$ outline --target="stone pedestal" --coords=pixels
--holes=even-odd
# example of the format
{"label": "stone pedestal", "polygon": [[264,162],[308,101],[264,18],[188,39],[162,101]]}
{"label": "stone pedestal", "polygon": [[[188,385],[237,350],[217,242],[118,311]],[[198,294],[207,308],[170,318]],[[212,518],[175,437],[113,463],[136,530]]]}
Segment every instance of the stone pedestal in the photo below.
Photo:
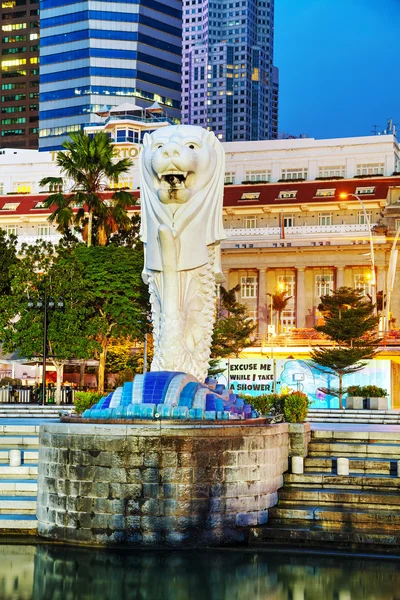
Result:
{"label": "stone pedestal", "polygon": [[311,440],[311,426],[309,422],[304,423],[288,423],[289,435],[289,456],[293,457],[296,456],[306,457],[308,453],[308,446]]}
{"label": "stone pedestal", "polygon": [[269,508],[277,503],[277,491],[283,484],[283,474],[288,468],[288,424],[268,425],[210,425],[166,424],[158,423],[127,425],[45,424],[41,426],[38,489],[38,533],[43,537],[70,543],[92,545],[125,545],[151,547],[217,545],[246,540],[248,527],[266,523]]}

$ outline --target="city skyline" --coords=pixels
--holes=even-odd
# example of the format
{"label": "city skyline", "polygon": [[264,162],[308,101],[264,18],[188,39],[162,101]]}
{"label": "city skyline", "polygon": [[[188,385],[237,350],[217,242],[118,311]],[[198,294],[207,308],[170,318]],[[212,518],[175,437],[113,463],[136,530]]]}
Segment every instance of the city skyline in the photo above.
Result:
{"label": "city skyline", "polygon": [[398,99],[400,87],[396,77],[397,57],[397,24],[400,13],[400,4],[394,0],[384,0],[379,4],[373,0],[336,0],[333,12],[331,2],[324,0],[309,0],[301,2],[297,0],[277,0],[275,7],[275,61],[280,71],[280,100],[279,131],[297,135],[304,133],[317,138],[326,138],[370,135],[377,125],[377,131],[385,130],[389,117],[400,126]]}

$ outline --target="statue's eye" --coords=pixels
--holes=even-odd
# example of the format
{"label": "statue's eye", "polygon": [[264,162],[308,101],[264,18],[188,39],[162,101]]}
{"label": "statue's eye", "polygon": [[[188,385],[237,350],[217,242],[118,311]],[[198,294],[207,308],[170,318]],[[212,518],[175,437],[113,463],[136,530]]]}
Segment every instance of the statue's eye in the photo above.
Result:
{"label": "statue's eye", "polygon": [[163,144],[159,144],[158,146],[157,144],[157,149],[159,149],[163,147]]}
{"label": "statue's eye", "polygon": [[194,144],[190,144],[189,147],[191,149],[195,149],[195,148]]}

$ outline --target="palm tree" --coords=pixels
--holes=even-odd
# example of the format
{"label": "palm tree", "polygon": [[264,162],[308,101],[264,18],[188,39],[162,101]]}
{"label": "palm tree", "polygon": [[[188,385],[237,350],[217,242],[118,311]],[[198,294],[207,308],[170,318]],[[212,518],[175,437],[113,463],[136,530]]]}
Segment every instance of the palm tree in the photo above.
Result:
{"label": "palm tree", "polygon": [[[116,183],[121,175],[127,172],[133,163],[128,157],[117,161],[113,160],[114,148],[108,135],[102,131],[90,137],[80,131],[69,135],[71,139],[62,143],[66,151],[59,151],[56,156],[56,162],[64,177],[45,177],[40,182],[41,186],[50,185],[50,191],[57,190],[48,197],[43,204],[47,208],[55,206],[55,210],[48,218],[50,222],[56,222],[58,231],[64,234],[69,233],[71,225],[83,225],[83,236],[87,241],[88,247],[92,245],[94,232],[96,241],[101,245],[105,244],[109,236],[119,228],[129,228],[131,223],[126,210],[133,203],[131,194],[123,190],[114,191],[110,202],[106,204],[99,195],[110,181]],[[64,194],[62,190],[66,182],[71,185],[68,193]],[[74,207],[78,207],[78,211],[74,213]]]}
{"label": "palm tree", "polygon": [[276,292],[273,294],[268,294],[272,299],[272,309],[275,310],[278,315],[278,320],[277,331],[279,335],[281,326],[281,319],[282,313],[285,309],[289,301],[293,296],[286,296],[286,290],[281,292]]}

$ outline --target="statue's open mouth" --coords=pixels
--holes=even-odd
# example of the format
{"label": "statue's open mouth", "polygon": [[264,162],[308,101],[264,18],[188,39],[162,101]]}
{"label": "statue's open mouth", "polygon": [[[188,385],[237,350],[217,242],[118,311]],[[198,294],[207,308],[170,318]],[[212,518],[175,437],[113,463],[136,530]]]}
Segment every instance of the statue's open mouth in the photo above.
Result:
{"label": "statue's open mouth", "polygon": [[187,179],[188,172],[183,172],[176,170],[169,170],[162,173],[157,173],[158,178],[160,179],[163,187],[174,188],[181,188],[185,187],[186,177]]}

